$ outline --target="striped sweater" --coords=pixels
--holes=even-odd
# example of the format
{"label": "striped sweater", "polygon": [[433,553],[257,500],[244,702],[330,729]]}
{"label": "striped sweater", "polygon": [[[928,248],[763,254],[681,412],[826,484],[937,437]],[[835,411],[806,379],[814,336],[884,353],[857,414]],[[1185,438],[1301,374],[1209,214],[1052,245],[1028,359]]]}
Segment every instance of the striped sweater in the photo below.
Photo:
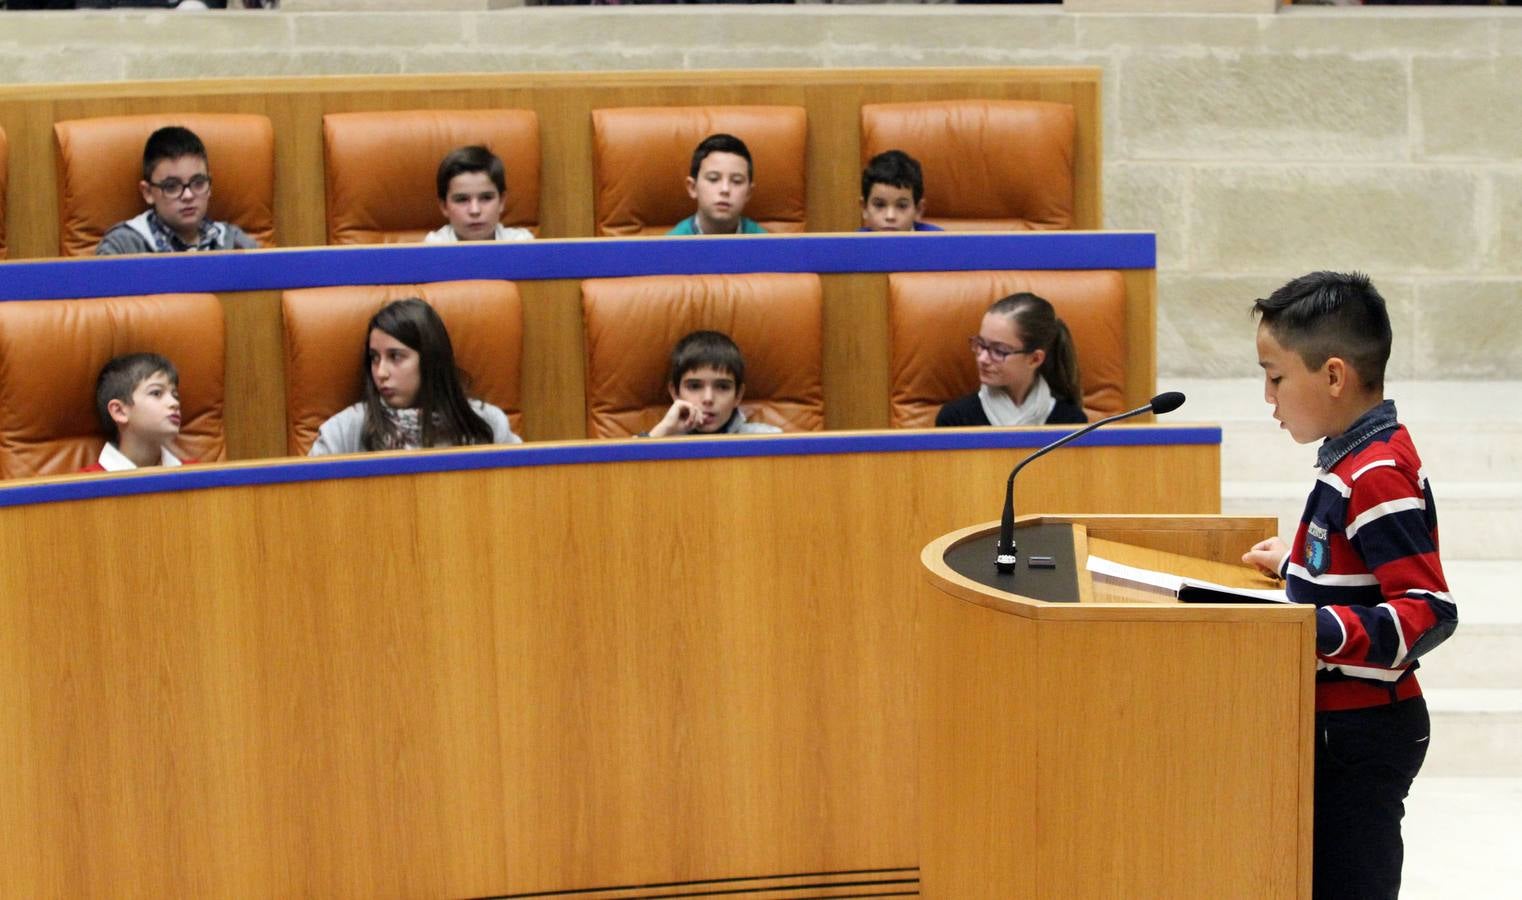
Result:
{"label": "striped sweater", "polygon": [[1457,613],[1440,565],[1435,503],[1408,431],[1396,421],[1394,403],[1386,400],[1359,419],[1345,434],[1327,441],[1318,453],[1319,474],[1282,570],[1290,600],[1317,605],[1317,711],[1365,708],[1420,695],[1414,672],[1418,658],[1446,639],[1457,626]]}

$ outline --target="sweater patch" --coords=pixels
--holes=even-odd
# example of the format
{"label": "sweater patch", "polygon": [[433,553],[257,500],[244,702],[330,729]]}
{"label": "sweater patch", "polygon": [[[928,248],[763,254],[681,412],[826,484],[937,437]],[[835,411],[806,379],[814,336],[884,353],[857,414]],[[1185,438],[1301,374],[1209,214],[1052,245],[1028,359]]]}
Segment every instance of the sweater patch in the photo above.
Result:
{"label": "sweater patch", "polygon": [[1327,527],[1322,523],[1312,520],[1306,524],[1305,532],[1304,557],[1304,567],[1313,578],[1326,573],[1330,563],[1330,550]]}

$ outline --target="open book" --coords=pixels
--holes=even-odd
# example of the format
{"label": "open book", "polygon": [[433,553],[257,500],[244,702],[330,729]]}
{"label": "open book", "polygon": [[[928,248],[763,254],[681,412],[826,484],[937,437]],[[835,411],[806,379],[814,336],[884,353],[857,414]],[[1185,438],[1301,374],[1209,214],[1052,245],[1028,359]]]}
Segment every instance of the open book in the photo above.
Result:
{"label": "open book", "polygon": [[1139,588],[1145,591],[1173,597],[1182,602],[1210,603],[1291,603],[1282,589],[1269,590],[1231,587],[1206,581],[1125,565],[1090,554],[1086,568],[1096,579]]}

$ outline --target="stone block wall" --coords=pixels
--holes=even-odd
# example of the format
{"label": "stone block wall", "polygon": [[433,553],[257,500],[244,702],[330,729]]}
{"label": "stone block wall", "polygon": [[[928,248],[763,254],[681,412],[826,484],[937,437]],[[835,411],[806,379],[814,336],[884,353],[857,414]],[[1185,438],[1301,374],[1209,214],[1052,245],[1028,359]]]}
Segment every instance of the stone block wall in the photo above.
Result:
{"label": "stone block wall", "polygon": [[1094,65],[1105,72],[1105,202],[1108,227],[1154,229],[1159,235],[1159,370],[1163,378],[1256,376],[1248,304],[1292,275],[1319,268],[1362,269],[1372,274],[1390,301],[1398,339],[1391,374],[1400,379],[1522,379],[1522,20],[1504,9],[1288,9],[1276,15],[1072,14],[1053,7],[817,6],[791,7],[531,8],[429,12],[0,13],[0,84],[214,76],[707,68]]}

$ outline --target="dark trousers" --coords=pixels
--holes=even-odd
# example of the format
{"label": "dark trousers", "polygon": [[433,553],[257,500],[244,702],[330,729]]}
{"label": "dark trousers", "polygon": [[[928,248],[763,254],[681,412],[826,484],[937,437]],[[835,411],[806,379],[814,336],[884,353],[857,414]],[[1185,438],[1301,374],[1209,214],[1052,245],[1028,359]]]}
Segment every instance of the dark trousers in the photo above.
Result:
{"label": "dark trousers", "polygon": [[1385,706],[1358,710],[1318,713],[1316,719],[1313,886],[1315,900],[1394,900],[1398,897],[1403,859],[1403,846],[1400,828],[1406,795],[1426,756],[1430,731],[1428,711],[1424,698],[1418,697]]}

